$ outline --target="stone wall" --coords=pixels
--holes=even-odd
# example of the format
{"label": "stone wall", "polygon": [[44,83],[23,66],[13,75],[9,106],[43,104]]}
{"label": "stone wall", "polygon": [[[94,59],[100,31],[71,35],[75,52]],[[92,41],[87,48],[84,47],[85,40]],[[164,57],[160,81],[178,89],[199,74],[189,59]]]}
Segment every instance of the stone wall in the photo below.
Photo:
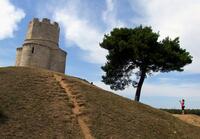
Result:
{"label": "stone wall", "polygon": [[66,52],[60,49],[52,49],[51,52],[51,61],[50,70],[56,71],[64,73],[65,71],[66,56],[67,54]]}
{"label": "stone wall", "polygon": [[50,48],[43,46],[35,44],[31,44],[27,45],[24,45],[23,48],[21,57],[20,66],[26,66],[37,67],[49,69],[50,67]]}
{"label": "stone wall", "polygon": [[18,66],[20,65],[21,56],[22,50],[22,48],[17,48],[16,55],[16,61],[15,65]]}

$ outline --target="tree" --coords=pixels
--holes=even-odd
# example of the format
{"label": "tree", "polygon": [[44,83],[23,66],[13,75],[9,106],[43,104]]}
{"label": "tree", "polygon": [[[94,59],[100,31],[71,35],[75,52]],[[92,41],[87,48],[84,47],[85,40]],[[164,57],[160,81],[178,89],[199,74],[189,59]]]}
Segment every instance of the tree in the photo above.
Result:
{"label": "tree", "polygon": [[[158,42],[159,34],[152,31],[151,27],[144,27],[140,26],[135,28],[116,28],[109,34],[104,35],[103,41],[100,44],[100,46],[108,51],[108,55],[106,56],[107,62],[102,68],[105,73],[102,77],[104,83],[110,85],[110,88],[114,90],[123,90],[128,85],[132,84],[132,86],[137,88],[135,95],[135,101],[139,101],[142,87],[144,81],[146,77],[154,72],[162,72],[179,71],[183,71],[183,67],[188,64],[192,63],[192,56],[184,49],[180,48],[179,38],[171,39],[168,37]],[[132,78],[135,73],[137,80],[132,79]]]}

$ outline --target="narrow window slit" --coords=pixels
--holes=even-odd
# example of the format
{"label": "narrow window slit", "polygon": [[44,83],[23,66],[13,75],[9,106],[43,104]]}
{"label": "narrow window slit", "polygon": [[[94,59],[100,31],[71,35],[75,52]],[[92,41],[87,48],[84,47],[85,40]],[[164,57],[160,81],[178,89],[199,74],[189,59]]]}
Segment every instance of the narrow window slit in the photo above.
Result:
{"label": "narrow window slit", "polygon": [[34,53],[34,47],[32,47],[32,53]]}

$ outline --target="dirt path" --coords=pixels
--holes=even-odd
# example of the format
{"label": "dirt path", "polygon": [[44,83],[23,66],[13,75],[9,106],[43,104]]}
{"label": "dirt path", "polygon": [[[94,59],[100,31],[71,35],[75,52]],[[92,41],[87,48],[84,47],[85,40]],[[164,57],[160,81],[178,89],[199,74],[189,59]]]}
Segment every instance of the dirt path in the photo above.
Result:
{"label": "dirt path", "polygon": [[172,115],[180,119],[180,120],[184,120],[183,121],[196,126],[200,127],[200,116],[199,116],[192,114],[187,114],[183,115],[179,114],[174,114]]}
{"label": "dirt path", "polygon": [[92,136],[89,128],[85,121],[86,120],[88,120],[88,117],[87,116],[82,114],[81,109],[83,109],[83,107],[81,103],[79,103],[78,96],[77,98],[78,94],[73,94],[71,90],[70,89],[70,88],[67,83],[66,84],[64,80],[61,76],[57,75],[54,75],[56,80],[60,83],[61,87],[65,89],[65,91],[69,97],[71,101],[73,104],[73,106],[72,111],[75,117],[76,117],[81,130],[85,138],[86,139],[94,139],[94,137]]}

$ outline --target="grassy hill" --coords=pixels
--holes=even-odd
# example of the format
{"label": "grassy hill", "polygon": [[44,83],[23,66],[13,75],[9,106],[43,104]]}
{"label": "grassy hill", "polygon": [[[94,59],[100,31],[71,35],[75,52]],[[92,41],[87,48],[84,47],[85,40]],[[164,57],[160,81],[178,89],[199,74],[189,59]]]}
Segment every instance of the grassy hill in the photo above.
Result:
{"label": "grassy hill", "polygon": [[10,67],[8,68],[0,68],[0,138],[13,139],[21,138],[30,139],[32,138],[37,139],[43,138],[50,139],[80,139],[84,138],[88,139],[92,138],[101,139],[163,139],[167,138],[178,139],[187,138],[196,139],[200,138],[200,128],[183,122],[166,112],[161,111],[140,103],[138,103],[106,91],[77,78],[68,76],[62,74],[39,69]]}

